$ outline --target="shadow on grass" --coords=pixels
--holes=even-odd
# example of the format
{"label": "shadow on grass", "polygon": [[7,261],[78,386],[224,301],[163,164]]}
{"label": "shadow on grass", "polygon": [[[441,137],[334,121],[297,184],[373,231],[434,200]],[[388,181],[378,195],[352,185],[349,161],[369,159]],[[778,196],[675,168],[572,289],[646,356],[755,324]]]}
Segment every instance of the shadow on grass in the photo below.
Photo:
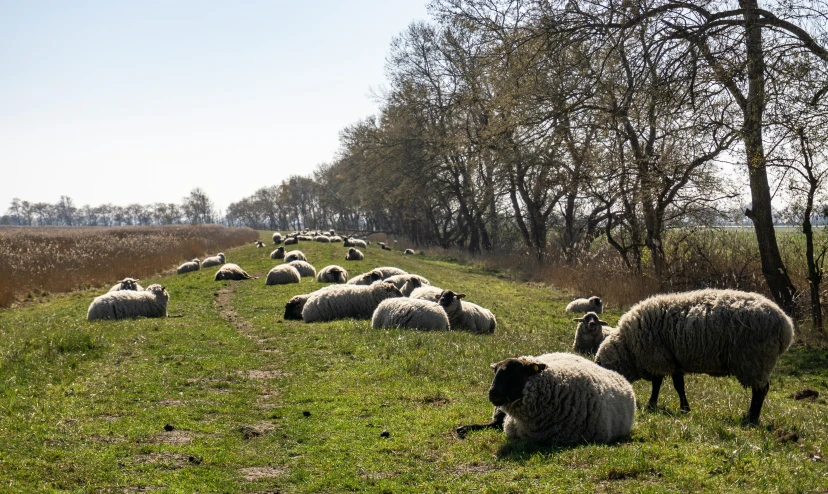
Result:
{"label": "shadow on grass", "polygon": [[[508,438],[506,443],[500,447],[497,453],[497,459],[502,460],[522,463],[531,459],[535,455],[540,454],[549,457],[555,456],[563,452],[590,446],[599,443],[586,443],[573,445],[563,446],[544,445],[536,442],[521,440],[509,440]],[[630,437],[607,444],[612,447],[630,442]]]}
{"label": "shadow on grass", "polygon": [[828,377],[828,348],[824,345],[806,347],[802,346],[792,347],[780,360],[775,371],[781,374],[794,377],[798,377],[803,375]]}

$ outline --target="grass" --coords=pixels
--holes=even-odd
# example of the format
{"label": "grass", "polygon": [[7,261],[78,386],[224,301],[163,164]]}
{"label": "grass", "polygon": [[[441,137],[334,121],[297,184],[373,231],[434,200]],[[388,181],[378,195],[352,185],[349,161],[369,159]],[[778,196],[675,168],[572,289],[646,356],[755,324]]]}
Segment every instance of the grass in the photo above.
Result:
{"label": "grass", "polygon": [[[498,315],[499,328],[493,336],[372,329],[366,320],[310,324],[282,320],[284,303],[293,295],[316,289],[320,285],[308,279],[297,285],[265,287],[263,275],[279,261],[269,260],[269,250],[247,246],[227,252],[229,259],[262,279],[239,282],[213,282],[214,269],[144,281],[164,284],[171,295],[169,311],[178,318],[86,323],[85,310],[99,290],[78,291],[0,313],[0,487],[7,492],[133,492],[157,490],[175,492],[528,492],[532,491],[687,492],[826,492],[828,473],[823,455],[828,447],[828,369],[825,346],[798,345],[784,356],[776,370],[759,428],[740,425],[751,396],[733,378],[687,377],[687,392],[693,412],[681,416],[672,386],[665,384],[659,412],[638,411],[631,439],[616,445],[590,445],[561,449],[509,441],[498,431],[477,432],[460,441],[452,432],[458,424],[486,421],[492,410],[485,396],[492,374],[487,364],[512,356],[570,349],[575,325],[563,311],[567,299],[544,284],[516,282],[480,268],[368,247],[365,261],[345,262],[343,246],[306,242],[298,246],[317,268],[336,262],[354,275],[378,266],[394,265],[429,278],[436,285],[461,291]],[[807,387],[823,393],[814,401],[795,401],[790,395]],[[649,383],[635,384],[639,401],[647,402]],[[603,318],[614,325],[621,313],[614,309]]]}

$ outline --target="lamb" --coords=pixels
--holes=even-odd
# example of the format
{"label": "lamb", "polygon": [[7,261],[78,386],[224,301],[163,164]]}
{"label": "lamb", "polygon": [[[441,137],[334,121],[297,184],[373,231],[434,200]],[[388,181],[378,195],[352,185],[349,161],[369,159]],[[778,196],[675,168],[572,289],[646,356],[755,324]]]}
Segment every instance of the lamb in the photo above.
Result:
{"label": "lamb", "polygon": [[348,280],[348,274],[346,270],[340,266],[336,265],[329,265],[320,270],[317,276],[317,282],[334,283],[346,283]]}
{"label": "lamb", "polygon": [[282,243],[283,240],[280,232],[274,232],[272,237],[273,243],[277,245],[281,243]]}
{"label": "lamb", "polygon": [[378,271],[382,274],[383,279],[389,278],[389,277],[397,275],[403,275],[408,274],[407,272],[395,267],[380,267],[374,269]]}
{"label": "lamb", "polygon": [[284,259],[284,263],[289,263],[296,260],[307,261],[307,259],[303,252],[298,250],[293,250],[286,253]]}
{"label": "lamb", "polygon": [[299,283],[301,280],[301,275],[297,268],[289,264],[281,264],[271,269],[267,275],[265,284],[269,286],[272,285],[282,284]]}
{"label": "lamb", "polygon": [[143,317],[166,317],[169,294],[162,285],[154,284],[149,286],[143,291],[121,290],[107,293],[95,298],[89,306],[87,316],[88,321],[103,319],[119,319]]}
{"label": "lamb", "polygon": [[439,304],[428,301],[403,297],[383,300],[373,313],[371,325],[373,329],[378,329],[394,327],[427,330],[448,330],[450,326],[448,316]]}
{"label": "lamb", "polygon": [[237,265],[232,263],[229,263],[222,266],[217,272],[215,276],[215,281],[228,280],[236,280],[255,279]]}
{"label": "lamb", "polygon": [[565,310],[568,312],[576,312],[580,313],[593,312],[597,314],[601,314],[603,308],[601,299],[595,295],[587,299],[582,297],[571,302],[567,305]]}
{"label": "lamb", "polygon": [[355,285],[332,285],[324,292],[312,294],[307,300],[302,313],[303,320],[307,323],[321,321],[327,321],[346,318],[365,319],[371,318],[379,303],[388,298],[401,297],[402,295],[396,287],[389,283],[379,283],[368,286]]}
{"label": "lamb", "polygon": [[315,269],[312,265],[305,261],[301,260],[297,260],[286,263],[297,269],[301,276],[306,277],[315,278],[317,274]]}
{"label": "lamb", "polygon": [[442,292],[439,299],[439,303],[447,313],[450,321],[452,330],[459,329],[466,329],[475,333],[493,333],[496,328],[496,318],[489,310],[475,304],[468,302],[464,302],[460,299],[465,298],[465,294],[456,294],[449,290]]}
{"label": "lamb", "polygon": [[263,242],[259,241],[256,241],[255,244],[257,248],[263,248],[265,246]]}
{"label": "lamb", "polygon": [[462,438],[470,431],[492,428],[503,429],[508,438],[534,441],[545,445],[568,446],[584,443],[611,443],[628,437],[634,420],[636,405],[633,387],[621,375],[603,368],[580,356],[566,353],[551,353],[538,356],[525,356],[507,359],[492,365],[495,375],[488,396],[495,409],[491,423],[486,424],[459,426],[456,433]]}
{"label": "lamb", "polygon": [[364,256],[362,252],[355,248],[350,248],[345,258],[346,261],[355,260],[359,261],[364,259]]}
{"label": "lamb", "polygon": [[413,255],[415,254],[414,250],[410,249],[406,249],[404,252],[405,255]]}
{"label": "lamb", "polygon": [[671,375],[680,400],[681,411],[688,412],[690,408],[685,394],[684,373],[703,373],[715,376],[734,375],[744,387],[752,387],[752,398],[747,418],[750,423],[757,424],[765,398],[769,389],[769,378],[779,356],[785,352],[793,341],[794,329],[792,320],[774,303],[762,295],[734,290],[706,289],[689,292],[658,295],[649,298],[635,305],[620,319],[617,329],[601,344],[595,358],[595,363],[619,373],[632,383],[639,379],[651,380],[652,392],[647,408],[656,409],[661,384],[664,376]]}
{"label": "lamb", "polygon": [[588,312],[583,318],[575,318],[572,320],[579,323],[576,329],[575,338],[573,345],[573,351],[585,354],[595,355],[600,345],[614,329],[608,326],[608,323],[599,319],[598,315],[593,312]]}
{"label": "lamb", "polygon": [[177,274],[181,274],[189,272],[198,271],[200,268],[200,261],[197,257],[191,261],[182,264],[176,269]]}
{"label": "lamb", "polygon": [[222,264],[226,263],[226,258],[224,253],[219,253],[215,256],[206,258],[201,264],[201,267],[204,268]]}
{"label": "lamb", "polygon": [[419,281],[419,286],[423,286],[430,285],[430,282],[425,278],[421,276],[414,274],[405,274],[401,275],[395,275],[384,279],[383,281],[389,282],[393,284],[402,291],[402,289],[407,282],[415,279]]}
{"label": "lamb", "polygon": [[361,274],[349,280],[346,284],[355,285],[370,285],[374,283],[374,282],[383,278],[382,272],[376,269],[365,273]]}
{"label": "lamb", "polygon": [[110,288],[109,292],[124,290],[138,291],[142,291],[143,287],[137,283],[140,280],[128,277],[121,280]]}
{"label": "lamb", "polygon": [[315,238],[316,243],[317,242],[326,243],[330,243],[331,241],[330,237],[324,235],[320,235]]}
{"label": "lamb", "polygon": [[284,259],[285,257],[285,251],[284,246],[281,246],[271,252],[270,257],[272,259]]}

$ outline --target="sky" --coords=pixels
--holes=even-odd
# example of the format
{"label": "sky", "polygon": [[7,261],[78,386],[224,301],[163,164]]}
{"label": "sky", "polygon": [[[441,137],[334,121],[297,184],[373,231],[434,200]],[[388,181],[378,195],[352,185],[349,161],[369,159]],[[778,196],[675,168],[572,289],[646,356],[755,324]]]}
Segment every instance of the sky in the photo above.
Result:
{"label": "sky", "polygon": [[392,39],[414,21],[427,20],[426,0],[210,1],[143,0],[135,2],[75,0],[0,2],[0,215],[15,197],[33,202],[57,202],[61,195],[69,195],[78,205],[178,202],[195,187],[203,188],[220,209],[264,186],[275,185],[291,174],[309,175],[318,164],[334,160],[340,130],[378,111],[375,95],[385,87],[385,61]]}

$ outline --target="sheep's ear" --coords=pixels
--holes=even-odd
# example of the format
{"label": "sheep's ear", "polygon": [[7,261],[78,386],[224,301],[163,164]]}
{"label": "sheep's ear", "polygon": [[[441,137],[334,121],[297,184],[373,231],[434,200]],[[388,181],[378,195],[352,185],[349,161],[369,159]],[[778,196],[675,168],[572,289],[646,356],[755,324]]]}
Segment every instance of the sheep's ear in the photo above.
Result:
{"label": "sheep's ear", "polygon": [[575,322],[583,322],[585,318],[586,317],[581,317],[583,318],[573,318],[572,320]]}
{"label": "sheep's ear", "polygon": [[465,297],[466,297],[466,295],[461,293],[462,294],[456,294],[455,296],[456,298],[461,299]]}
{"label": "sheep's ear", "polygon": [[608,326],[610,325],[606,322],[602,320],[598,320],[598,321],[601,325]]}

